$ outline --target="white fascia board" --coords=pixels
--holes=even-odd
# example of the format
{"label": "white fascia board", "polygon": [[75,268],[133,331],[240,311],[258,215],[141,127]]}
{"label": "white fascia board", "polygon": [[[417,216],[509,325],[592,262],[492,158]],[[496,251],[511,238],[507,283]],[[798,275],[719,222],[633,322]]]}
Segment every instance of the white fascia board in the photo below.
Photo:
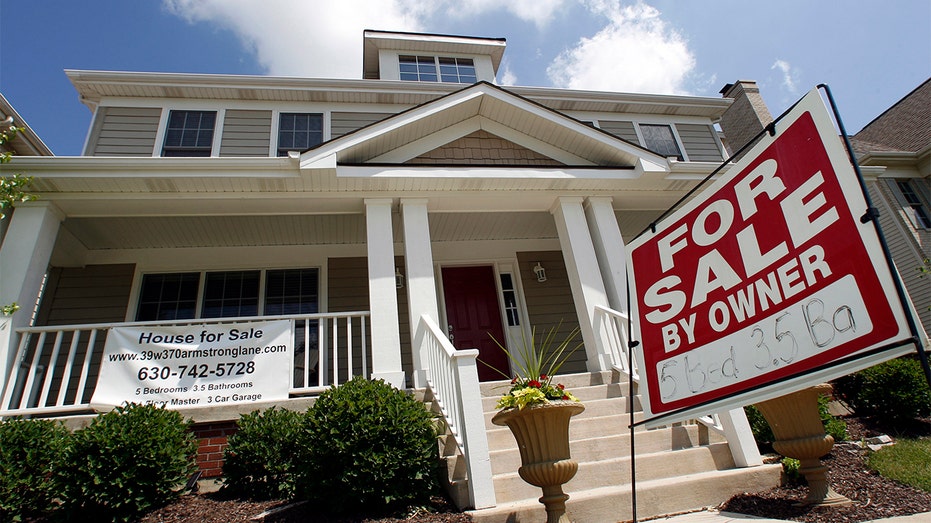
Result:
{"label": "white fascia board", "polygon": [[276,158],[254,157],[250,158],[236,157],[192,158],[132,157],[99,157],[91,156],[69,157],[41,157],[13,156],[10,166],[31,176],[65,178],[87,178],[194,177],[213,178],[258,177],[277,178],[298,176],[297,159],[288,157]]}
{"label": "white fascia board", "polygon": [[639,177],[634,169],[597,168],[593,169],[579,168],[556,168],[538,169],[530,167],[477,167],[467,166],[452,168],[431,167],[427,166],[414,168],[407,166],[358,166],[342,165],[337,168],[337,178],[437,178],[470,180],[475,179],[575,179],[631,180]]}
{"label": "white fascia board", "polygon": [[301,155],[300,164],[301,171],[309,169],[334,169],[337,165],[337,157],[336,152],[331,152],[328,154],[320,154],[316,155],[310,154],[314,151],[310,151]]}

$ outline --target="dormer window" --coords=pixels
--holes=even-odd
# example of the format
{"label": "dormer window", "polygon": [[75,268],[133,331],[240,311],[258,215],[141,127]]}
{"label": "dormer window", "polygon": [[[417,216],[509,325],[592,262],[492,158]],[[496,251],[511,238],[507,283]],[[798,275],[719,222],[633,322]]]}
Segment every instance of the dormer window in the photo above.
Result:
{"label": "dormer window", "polygon": [[399,55],[399,63],[400,79],[406,81],[436,82],[451,83],[475,83],[477,79],[474,61],[470,58],[441,57],[427,56]]}

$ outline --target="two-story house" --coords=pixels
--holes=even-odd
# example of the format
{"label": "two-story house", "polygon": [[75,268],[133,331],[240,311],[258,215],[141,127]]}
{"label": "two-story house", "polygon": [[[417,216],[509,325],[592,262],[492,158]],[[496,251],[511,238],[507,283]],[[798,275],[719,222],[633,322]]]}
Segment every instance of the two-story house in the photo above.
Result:
{"label": "two-story house", "polygon": [[[715,127],[732,104],[732,99],[497,86],[493,83],[506,46],[503,39],[365,31],[361,79],[334,79],[68,70],[66,74],[93,115],[82,157],[17,157],[15,167],[36,178],[31,187],[40,199],[16,208],[0,252],[0,302],[18,302],[23,310],[5,321],[10,341],[0,344],[0,382],[5,384],[0,414],[81,415],[106,406],[92,405],[107,329],[117,324],[210,324],[238,318],[277,317],[291,320],[292,363],[279,371],[295,404],[355,375],[385,380],[401,388],[428,389],[446,416],[460,467],[450,466],[453,484],[468,485],[460,504],[532,517],[542,510],[536,496],[508,483],[514,442],[485,423],[480,383],[502,377],[472,356],[457,359],[456,350],[477,349],[478,359],[508,374],[508,361],[493,340],[518,340],[532,331],[580,329],[584,345],[562,369],[586,377],[582,388],[606,382],[589,403],[590,425],[604,432],[576,437],[596,441],[579,477],[570,487],[570,513],[589,515],[584,492],[612,492],[598,507],[628,504],[629,478],[624,479],[626,414],[612,409],[624,401],[617,382],[628,377],[624,342],[627,301],[624,245],[722,163],[727,155]],[[780,467],[762,466],[739,409],[714,422],[650,431],[656,446],[646,467],[658,493],[639,514],[658,514],[717,503],[737,492],[776,485]],[[252,403],[225,410],[188,410],[197,422],[233,423],[239,413],[268,405]]]}

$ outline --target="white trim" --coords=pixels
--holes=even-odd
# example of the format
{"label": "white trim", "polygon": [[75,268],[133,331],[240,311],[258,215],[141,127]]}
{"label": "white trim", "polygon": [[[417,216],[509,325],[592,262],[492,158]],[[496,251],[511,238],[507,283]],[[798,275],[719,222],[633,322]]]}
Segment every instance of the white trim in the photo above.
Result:
{"label": "white trim", "polygon": [[210,157],[219,157],[222,144],[222,139],[225,128],[226,107],[217,110],[217,114],[214,125],[213,138]]}

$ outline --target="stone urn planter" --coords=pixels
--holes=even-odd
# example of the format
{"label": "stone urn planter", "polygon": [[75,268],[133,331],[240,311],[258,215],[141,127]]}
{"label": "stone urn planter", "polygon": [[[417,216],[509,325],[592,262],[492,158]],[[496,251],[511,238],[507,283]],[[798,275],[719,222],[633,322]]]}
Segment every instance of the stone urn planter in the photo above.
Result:
{"label": "stone urn planter", "polygon": [[569,437],[569,422],[571,417],[584,411],[584,406],[576,401],[557,401],[527,406],[522,409],[508,408],[498,412],[491,420],[496,425],[509,427],[517,442],[520,453],[522,465],[518,471],[521,478],[531,484],[542,488],[543,492],[540,502],[545,505],[547,516],[547,523],[569,523],[565,504],[569,496],[563,492],[562,485],[574,477],[578,469],[578,463],[570,458]]}
{"label": "stone urn planter", "polygon": [[776,440],[773,444],[773,449],[785,456],[798,459],[800,463],[799,472],[804,475],[809,486],[808,496],[797,506],[818,505],[839,505],[848,504],[852,501],[832,490],[827,478],[827,468],[821,464],[820,458],[829,453],[834,443],[833,437],[825,433],[818,409],[818,396],[831,393],[831,385],[822,384],[756,404],[772,429]]}

